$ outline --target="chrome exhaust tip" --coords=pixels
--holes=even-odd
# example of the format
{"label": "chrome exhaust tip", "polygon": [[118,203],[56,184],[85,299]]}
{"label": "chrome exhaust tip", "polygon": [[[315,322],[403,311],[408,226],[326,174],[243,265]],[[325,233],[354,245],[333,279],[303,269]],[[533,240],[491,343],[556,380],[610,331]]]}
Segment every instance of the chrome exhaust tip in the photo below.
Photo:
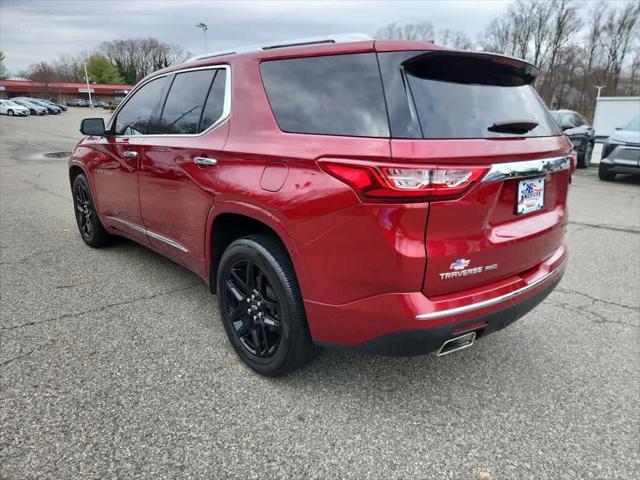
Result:
{"label": "chrome exhaust tip", "polygon": [[476,332],[471,332],[466,334],[450,339],[444,342],[438,351],[436,356],[440,357],[458,351],[471,347],[474,343],[476,336]]}

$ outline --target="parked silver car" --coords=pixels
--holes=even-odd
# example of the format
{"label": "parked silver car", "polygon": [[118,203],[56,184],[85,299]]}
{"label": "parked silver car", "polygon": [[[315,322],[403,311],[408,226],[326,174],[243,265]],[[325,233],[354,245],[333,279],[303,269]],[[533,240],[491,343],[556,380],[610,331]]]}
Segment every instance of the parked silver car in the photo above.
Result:
{"label": "parked silver car", "polygon": [[11,116],[30,116],[30,110],[26,107],[18,104],[10,100],[4,100],[0,99],[0,114],[3,114]]}
{"label": "parked silver car", "polygon": [[29,98],[29,102],[30,101],[47,109],[48,113],[53,114],[58,114],[62,113],[62,109],[57,106],[53,104],[50,104],[44,101],[39,99]]}
{"label": "parked silver car", "polygon": [[640,115],[638,115],[623,128],[617,131],[609,137],[603,147],[602,158],[599,165],[599,178],[602,180],[614,180],[617,173],[640,174]]}
{"label": "parked silver car", "polygon": [[45,108],[28,100],[20,98],[15,98],[11,100],[16,103],[29,109],[32,115],[46,115],[49,111]]}
{"label": "parked silver car", "polygon": [[62,112],[62,110],[56,106],[50,106],[39,99],[35,99],[30,97],[15,97],[14,100],[19,100],[23,101],[23,100],[36,105],[40,107],[45,109],[45,113],[54,114],[58,114]]}

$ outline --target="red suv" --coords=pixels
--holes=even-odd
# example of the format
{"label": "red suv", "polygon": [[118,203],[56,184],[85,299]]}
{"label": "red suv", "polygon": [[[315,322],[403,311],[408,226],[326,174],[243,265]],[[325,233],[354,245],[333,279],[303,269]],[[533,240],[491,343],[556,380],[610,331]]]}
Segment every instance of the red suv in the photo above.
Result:
{"label": "red suv", "polygon": [[316,40],[206,55],[192,62],[158,71],[139,83],[104,126],[102,119],[84,119],[81,130],[86,136],[77,146],[68,165],[77,221],[83,240],[92,247],[106,246],[115,234],[137,241],[197,273],[218,296],[223,325],[236,352],[254,370],[265,375],[283,375],[310,359],[317,345],[388,355],[414,355],[435,351],[443,355],[472,345],[475,339],[509,325],[543,300],[556,286],[564,272],[567,252],[564,240],[567,192],[575,159],[570,141],[564,137],[531,85],[537,69],[521,60],[490,54],[446,49],[426,42]]}

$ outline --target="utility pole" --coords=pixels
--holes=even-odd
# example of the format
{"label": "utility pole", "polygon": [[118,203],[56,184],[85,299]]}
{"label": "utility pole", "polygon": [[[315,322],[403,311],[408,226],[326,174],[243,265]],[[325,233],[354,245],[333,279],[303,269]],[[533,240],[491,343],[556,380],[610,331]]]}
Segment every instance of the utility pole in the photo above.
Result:
{"label": "utility pole", "polygon": [[87,87],[87,91],[89,98],[89,104],[91,108],[93,105],[91,95],[91,91],[89,83],[88,75],[87,71],[86,62],[83,63],[84,68],[86,83]]}
{"label": "utility pole", "polygon": [[595,86],[593,87],[597,89],[597,98],[599,98],[601,93],[601,91],[604,87],[605,89],[605,85],[601,85],[599,86]]}
{"label": "utility pole", "polygon": [[207,34],[208,26],[204,23],[201,22],[195,25],[195,26],[203,31],[204,40],[204,44],[205,50],[204,48],[204,53],[208,53],[207,38]]}

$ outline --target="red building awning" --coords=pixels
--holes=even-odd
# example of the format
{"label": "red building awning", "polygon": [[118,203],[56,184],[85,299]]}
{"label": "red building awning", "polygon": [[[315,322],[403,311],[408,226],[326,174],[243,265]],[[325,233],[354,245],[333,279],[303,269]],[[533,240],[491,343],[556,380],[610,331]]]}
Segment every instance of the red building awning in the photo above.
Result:
{"label": "red building awning", "polygon": [[[0,80],[0,89],[8,93],[20,94],[37,93],[47,91],[71,95],[76,95],[88,92],[86,83],[56,82],[51,82],[47,83],[24,80]],[[106,95],[123,96],[127,94],[132,90],[133,86],[129,85],[90,84],[89,87],[90,94],[101,95]]]}

